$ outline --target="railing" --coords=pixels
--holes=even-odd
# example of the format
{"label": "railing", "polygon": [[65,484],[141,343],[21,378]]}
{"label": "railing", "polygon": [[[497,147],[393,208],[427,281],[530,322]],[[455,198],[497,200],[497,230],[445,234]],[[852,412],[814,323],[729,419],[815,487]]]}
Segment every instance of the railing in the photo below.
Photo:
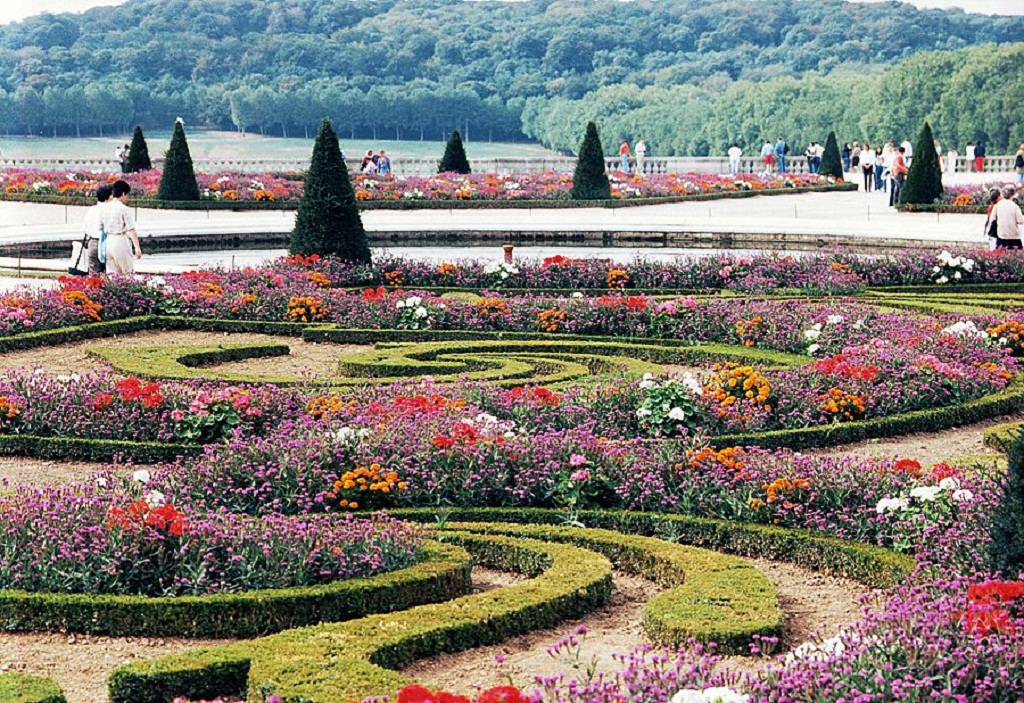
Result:
{"label": "railing", "polygon": [[[575,168],[576,158],[553,156],[549,157],[483,158],[471,159],[471,166],[475,172],[505,175],[551,171],[558,172],[570,172]],[[194,163],[197,171],[209,173],[236,172],[250,173],[304,171],[308,166],[308,160],[270,159],[195,159]],[[725,157],[645,157],[642,170],[646,175],[690,172],[716,174],[729,173],[729,159]],[[90,171],[116,173],[120,168],[114,159],[22,159],[2,158],[0,168],[27,168],[51,171]],[[393,157],[392,162],[393,171],[398,175],[429,175],[437,172],[437,158]],[[1013,172],[1015,155],[986,156],[983,172],[996,174]],[[765,170],[761,157],[745,156],[740,159],[740,173],[756,173]],[[794,173],[807,173],[807,159],[802,156],[787,157],[787,171]],[[620,171],[622,161],[617,157],[605,157],[606,169],[609,173]],[[957,160],[957,172],[973,171],[973,164],[961,155]],[[346,163],[351,173],[359,172],[359,160],[349,158]],[[629,158],[631,172],[636,170],[636,158]],[[155,168],[162,167],[162,158],[153,161]],[[943,157],[944,167],[947,160]]]}

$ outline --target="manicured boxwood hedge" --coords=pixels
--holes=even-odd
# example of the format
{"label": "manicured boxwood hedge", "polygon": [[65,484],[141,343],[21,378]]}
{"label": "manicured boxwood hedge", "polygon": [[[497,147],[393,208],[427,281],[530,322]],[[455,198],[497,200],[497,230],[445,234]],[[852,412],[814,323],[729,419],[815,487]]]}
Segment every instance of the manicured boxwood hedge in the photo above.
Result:
{"label": "manicured boxwood hedge", "polygon": [[0,673],[0,703],[67,703],[65,696],[59,686],[49,678],[13,673]]}
{"label": "manicured boxwood hedge", "polygon": [[422,561],[412,567],[370,577],[344,580],[319,586],[188,597],[105,596],[55,593],[45,594],[0,590],[0,631],[65,631],[120,636],[251,637],[316,623],[348,620],[372,613],[389,612],[427,603],[445,601],[471,592],[469,555],[462,549],[449,545],[427,543]]}
{"label": "manicured boxwood hedge", "polygon": [[203,445],[84,438],[78,437],[57,437],[22,435],[0,435],[0,456],[28,456],[46,459],[63,459],[92,462],[129,461],[141,464],[148,464],[174,461],[179,457],[199,455],[203,450]]}
{"label": "manicured boxwood hedge", "polygon": [[464,596],[445,603],[420,606],[402,612],[292,630],[245,642],[128,664],[117,669],[108,680],[112,703],[165,703],[177,695],[193,699],[211,699],[218,695],[246,697],[250,702],[263,701],[268,694],[276,694],[289,703],[332,703],[355,700],[372,695],[391,695],[407,681],[394,671],[422,657],[445,652],[454,652],[493,643],[581,615],[608,602],[611,591],[611,563],[603,556],[575,547],[505,537],[452,533],[446,537],[469,549],[478,562],[493,568],[526,573],[531,580],[493,591]]}
{"label": "manicured boxwood hedge", "polygon": [[92,347],[87,350],[87,355],[105,360],[123,373],[141,378],[159,379],[168,378],[183,380],[203,379],[250,383],[271,383],[279,385],[290,385],[300,382],[294,378],[235,372],[212,371],[201,367],[249,359],[270,358],[290,355],[290,347],[281,344],[233,343],[234,344],[155,346],[121,348],[105,347]]}
{"label": "manicured boxwood hedge", "polygon": [[1024,431],[1024,423],[1018,422],[1002,423],[985,431],[983,435],[983,444],[988,447],[994,449],[1004,452],[1008,451],[1009,447]]}

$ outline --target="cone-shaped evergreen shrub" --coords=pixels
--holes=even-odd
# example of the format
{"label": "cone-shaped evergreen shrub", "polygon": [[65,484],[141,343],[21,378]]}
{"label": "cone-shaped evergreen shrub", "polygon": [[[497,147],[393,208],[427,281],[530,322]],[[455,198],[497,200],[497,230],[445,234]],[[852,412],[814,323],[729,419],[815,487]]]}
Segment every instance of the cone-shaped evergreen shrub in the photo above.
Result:
{"label": "cone-shaped evergreen shrub", "polygon": [[178,120],[175,124],[170,146],[166,154],[164,167],[156,199],[171,201],[195,201],[200,199],[198,186],[182,122]]}
{"label": "cone-shaped evergreen shrub", "polygon": [[603,150],[595,122],[591,121],[587,124],[585,135],[580,147],[574,172],[573,185],[569,196],[575,200],[591,200],[610,199],[611,195],[610,185],[606,172]]}
{"label": "cone-shaped evergreen shrub", "polygon": [[134,130],[126,165],[126,172],[130,173],[152,169],[152,165],[148,150],[148,146],[142,132],[141,126],[137,125]]}
{"label": "cone-shaped evergreen shrub", "polygon": [[834,177],[838,183],[844,180],[844,173],[836,136],[834,131],[830,131],[825,144],[819,171],[821,175]]}
{"label": "cone-shaped evergreen shrub", "polygon": [[935,147],[933,134],[929,123],[925,122],[915,143],[912,161],[907,175],[907,179],[901,193],[901,202],[907,204],[932,204],[942,196],[943,191],[941,167]]}
{"label": "cone-shaped evergreen shrub", "polygon": [[312,255],[330,255],[355,263],[370,263],[371,255],[345,162],[342,158],[337,136],[329,120],[325,118],[322,122],[314,145],[310,167],[305,176],[303,195],[299,203],[294,230],[291,235],[289,250],[291,254]]}
{"label": "cone-shaped evergreen shrub", "polygon": [[998,506],[991,515],[991,541],[989,545],[989,565],[992,572],[1000,572],[1009,578],[1016,578],[1024,569],[1024,431],[1017,436],[1008,449],[1008,470],[1002,486],[1002,495]]}
{"label": "cone-shaped evergreen shrub", "polygon": [[471,173],[470,165],[468,161],[463,143],[459,132],[456,128],[452,133],[447,143],[442,159],[439,163],[438,170],[439,173],[450,172],[465,174]]}

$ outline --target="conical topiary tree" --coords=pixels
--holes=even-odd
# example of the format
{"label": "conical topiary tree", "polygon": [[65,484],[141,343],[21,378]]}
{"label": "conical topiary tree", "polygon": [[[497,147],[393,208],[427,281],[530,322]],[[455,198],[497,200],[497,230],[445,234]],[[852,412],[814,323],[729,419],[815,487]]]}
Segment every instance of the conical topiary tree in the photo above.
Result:
{"label": "conical topiary tree", "polygon": [[134,129],[133,135],[126,164],[125,171],[129,173],[152,169],[152,165],[148,150],[148,146],[142,132],[141,126],[137,125]]}
{"label": "conical topiary tree", "polygon": [[593,200],[610,199],[611,195],[610,185],[606,172],[603,149],[595,122],[591,121],[587,125],[585,135],[580,147],[574,172],[572,188],[570,192],[570,197],[575,200]]}
{"label": "conical topiary tree", "polygon": [[1019,433],[1008,449],[1008,470],[1002,484],[1002,494],[998,505],[992,513],[990,533],[991,539],[988,547],[990,571],[1001,573],[1010,578],[1016,578],[1024,569],[1024,433]]}
{"label": "conical topiary tree", "polygon": [[180,118],[175,124],[170,146],[166,154],[164,167],[156,199],[171,201],[195,201],[200,199],[198,186],[182,122]]}
{"label": "conical topiary tree", "polygon": [[834,131],[830,131],[825,144],[819,171],[820,175],[830,176],[834,177],[838,183],[844,181],[844,173],[836,136]]}
{"label": "conical topiary tree", "polygon": [[310,167],[305,175],[304,192],[299,204],[289,247],[290,254],[313,255],[330,255],[353,263],[371,263],[371,255],[347,169],[341,154],[337,136],[329,120],[325,118],[322,122],[314,145]]}
{"label": "conical topiary tree", "polygon": [[925,122],[920,132],[914,147],[913,157],[907,175],[907,180],[901,192],[900,202],[906,204],[932,204],[942,196],[943,191],[941,167],[934,143],[934,137],[929,123]]}
{"label": "conical topiary tree", "polygon": [[451,172],[466,174],[471,173],[470,165],[468,161],[463,143],[459,132],[456,128],[452,133],[446,145],[445,151],[438,167],[438,173]]}

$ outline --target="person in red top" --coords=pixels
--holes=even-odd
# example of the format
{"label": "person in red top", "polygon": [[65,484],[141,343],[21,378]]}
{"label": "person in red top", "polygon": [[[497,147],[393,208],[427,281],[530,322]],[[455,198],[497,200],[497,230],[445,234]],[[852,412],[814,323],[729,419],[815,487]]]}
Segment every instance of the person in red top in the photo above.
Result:
{"label": "person in red top", "polygon": [[905,155],[905,148],[901,146],[897,148],[891,168],[891,174],[893,179],[892,186],[890,190],[890,200],[889,205],[894,207],[899,201],[901,192],[906,179],[906,175],[908,171]]}
{"label": "person in red top", "polygon": [[621,172],[628,174],[629,172],[630,146],[628,140],[623,140],[623,141],[619,148],[618,152],[621,162]]}

